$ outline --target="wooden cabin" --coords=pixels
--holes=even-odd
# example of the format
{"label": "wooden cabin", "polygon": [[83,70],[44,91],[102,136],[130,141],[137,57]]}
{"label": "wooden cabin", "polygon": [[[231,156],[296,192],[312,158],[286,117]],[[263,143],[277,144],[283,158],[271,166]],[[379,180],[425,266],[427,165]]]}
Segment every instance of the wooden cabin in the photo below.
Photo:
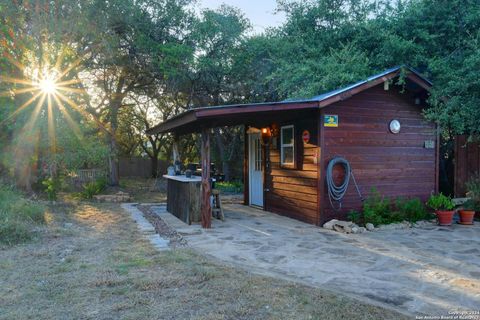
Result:
{"label": "wooden cabin", "polygon": [[[338,202],[332,205],[327,192],[326,169],[330,160],[336,156],[341,156],[348,160],[362,196],[366,197],[374,186],[383,195],[391,197],[418,197],[425,201],[431,193],[437,191],[438,181],[439,136],[435,124],[428,122],[421,116],[431,83],[414,70],[407,67],[395,67],[358,83],[308,99],[263,103],[199,108],[190,110],[154,127],[147,133],[172,132],[178,135],[194,132],[202,132],[202,164],[209,163],[209,128],[236,125],[245,125],[244,190],[244,204],[314,224],[320,225],[333,218],[343,219],[351,209],[361,209],[362,201],[353,183],[349,187],[342,201],[342,208],[338,209]],[[205,164],[202,213],[205,219],[209,219],[209,189],[207,185],[208,168]],[[344,173],[341,167],[334,170],[334,181],[341,180]],[[397,85],[400,74],[405,74],[403,85]]]}

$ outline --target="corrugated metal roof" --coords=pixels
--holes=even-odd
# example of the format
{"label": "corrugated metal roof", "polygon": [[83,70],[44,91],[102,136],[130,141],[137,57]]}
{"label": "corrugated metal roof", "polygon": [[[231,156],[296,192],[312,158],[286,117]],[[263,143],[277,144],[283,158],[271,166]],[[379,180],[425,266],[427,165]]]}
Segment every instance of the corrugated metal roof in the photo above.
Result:
{"label": "corrugated metal roof", "polygon": [[366,79],[347,86],[324,93],[310,98],[292,99],[288,99],[283,101],[275,102],[254,103],[213,106],[189,109],[183,113],[173,117],[151,129],[147,132],[152,132],[159,128],[162,125],[184,117],[190,114],[204,110],[211,110],[229,108],[239,108],[269,106],[274,106],[278,105],[280,106],[292,104],[307,103],[309,104],[314,103],[319,103],[330,98],[356,88],[368,83],[379,79],[392,73],[400,71],[403,68],[413,73],[431,87],[432,83],[424,77],[416,70],[406,65],[399,65],[377,74],[373,75]]}
{"label": "corrugated metal roof", "polygon": [[399,65],[386,70],[380,73],[371,76],[365,80],[359,81],[353,84],[337,89],[318,95],[308,99],[288,99],[283,102],[300,102],[313,101],[320,102],[326,99],[341,93],[348,91],[364,84],[382,77],[394,72],[398,71],[403,68],[407,69],[414,73],[425,81],[429,84],[432,85],[430,81],[422,76],[419,72],[412,68],[408,66],[404,65]]}

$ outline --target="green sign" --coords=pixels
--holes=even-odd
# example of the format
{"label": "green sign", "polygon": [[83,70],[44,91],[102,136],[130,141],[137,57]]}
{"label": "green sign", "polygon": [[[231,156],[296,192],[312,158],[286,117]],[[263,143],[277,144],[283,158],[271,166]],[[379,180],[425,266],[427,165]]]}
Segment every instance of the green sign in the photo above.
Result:
{"label": "green sign", "polygon": [[327,127],[338,127],[338,115],[325,115],[324,120],[324,126]]}

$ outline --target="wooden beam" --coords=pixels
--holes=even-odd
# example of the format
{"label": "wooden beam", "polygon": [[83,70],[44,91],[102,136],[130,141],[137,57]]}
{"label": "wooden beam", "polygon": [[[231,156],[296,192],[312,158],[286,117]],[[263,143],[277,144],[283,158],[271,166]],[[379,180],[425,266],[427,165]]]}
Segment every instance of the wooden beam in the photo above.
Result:
{"label": "wooden beam", "polygon": [[244,161],[243,165],[244,185],[244,205],[249,205],[249,136],[247,132],[249,126],[245,125],[244,126]]}
{"label": "wooden beam", "polygon": [[211,219],[212,211],[210,199],[211,194],[210,173],[210,134],[208,128],[203,128],[201,135],[201,165],[202,169],[201,196],[201,212],[202,228],[211,228]]}
{"label": "wooden beam", "polygon": [[324,123],[325,109],[320,109],[317,116],[318,124],[318,138],[317,142],[318,146],[317,162],[317,188],[318,192],[317,197],[318,216],[317,223],[318,226],[322,226],[325,221],[324,211],[325,207],[325,164],[324,166],[325,158],[325,151],[324,140],[325,136]]}

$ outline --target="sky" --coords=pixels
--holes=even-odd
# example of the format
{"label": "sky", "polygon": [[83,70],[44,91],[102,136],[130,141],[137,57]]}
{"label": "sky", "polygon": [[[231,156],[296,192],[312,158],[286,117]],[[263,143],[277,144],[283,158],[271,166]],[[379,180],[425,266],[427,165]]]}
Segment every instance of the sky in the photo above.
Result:
{"label": "sky", "polygon": [[251,22],[254,32],[259,33],[263,31],[268,27],[280,26],[285,19],[285,17],[283,13],[274,14],[276,7],[276,0],[198,0],[198,5],[202,8],[216,9],[223,3],[239,8]]}

